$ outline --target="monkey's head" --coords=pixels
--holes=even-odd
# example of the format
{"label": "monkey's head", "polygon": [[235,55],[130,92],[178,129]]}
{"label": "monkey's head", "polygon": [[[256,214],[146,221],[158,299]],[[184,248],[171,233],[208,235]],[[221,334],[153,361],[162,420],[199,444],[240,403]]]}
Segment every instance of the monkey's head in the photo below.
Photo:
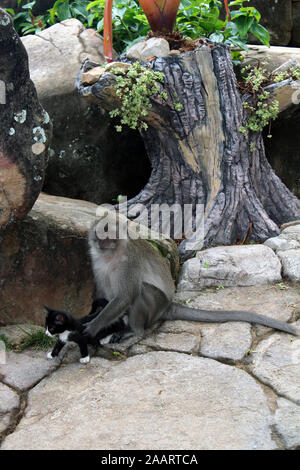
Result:
{"label": "monkey's head", "polygon": [[93,224],[89,234],[89,241],[90,247],[96,247],[102,250],[112,250],[119,246],[120,242],[128,239],[128,228],[127,226],[128,222],[127,218],[123,216],[112,211],[106,211],[103,215],[98,218]]}

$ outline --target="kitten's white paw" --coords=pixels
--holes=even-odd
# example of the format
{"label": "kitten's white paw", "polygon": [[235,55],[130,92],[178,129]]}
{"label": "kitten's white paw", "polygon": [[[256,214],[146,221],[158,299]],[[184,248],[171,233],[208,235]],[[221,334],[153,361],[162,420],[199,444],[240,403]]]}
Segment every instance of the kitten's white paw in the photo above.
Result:
{"label": "kitten's white paw", "polygon": [[80,358],[80,363],[89,363],[90,361],[90,356],[87,356],[83,358]]}
{"label": "kitten's white paw", "polygon": [[49,359],[53,359],[52,352],[48,352],[46,356],[48,360]]}

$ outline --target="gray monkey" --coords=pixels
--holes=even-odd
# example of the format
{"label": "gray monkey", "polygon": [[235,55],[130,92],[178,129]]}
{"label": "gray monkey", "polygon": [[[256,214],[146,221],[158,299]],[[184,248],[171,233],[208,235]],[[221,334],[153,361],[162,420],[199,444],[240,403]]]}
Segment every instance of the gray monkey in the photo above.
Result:
{"label": "gray monkey", "polygon": [[[142,334],[144,330],[160,320],[186,320],[204,322],[216,322],[239,321],[259,324],[289,333],[297,336],[300,332],[292,325],[265,316],[245,311],[210,311],[195,309],[180,305],[173,302],[175,287],[171,274],[168,261],[162,256],[154,246],[144,239],[117,239],[108,232],[103,238],[103,232],[99,235],[99,226],[103,227],[104,221],[108,227],[103,217],[95,222],[89,233],[89,242],[90,252],[97,291],[97,296],[107,299],[108,303],[102,311],[85,329],[85,333],[94,336],[102,329],[114,322],[126,312],[128,316],[128,324],[122,335],[122,339],[129,336]],[[115,225],[121,226],[119,216],[115,216]]]}

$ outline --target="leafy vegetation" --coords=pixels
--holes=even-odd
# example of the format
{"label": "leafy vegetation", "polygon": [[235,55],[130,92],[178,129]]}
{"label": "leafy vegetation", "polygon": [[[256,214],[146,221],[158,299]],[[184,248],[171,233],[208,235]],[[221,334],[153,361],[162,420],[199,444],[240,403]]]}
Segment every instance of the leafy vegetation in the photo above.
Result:
{"label": "leafy vegetation", "polygon": [[230,17],[222,20],[220,14],[220,10],[222,6],[222,2],[218,0],[205,1],[193,0],[182,0],[177,19],[177,25],[180,33],[191,38],[206,37],[215,42],[221,42],[226,44],[235,46],[244,50],[247,49],[246,42],[247,42],[249,33],[251,33],[259,39],[264,45],[269,45],[270,36],[267,30],[259,24],[261,16],[255,7],[247,7],[243,5],[250,0],[236,0],[229,3]]}
{"label": "leafy vegetation", "polygon": [[155,72],[149,68],[142,67],[139,62],[134,62],[126,72],[121,68],[112,68],[110,71],[116,75],[116,87],[115,85],[116,95],[121,99],[121,106],[111,111],[109,115],[113,118],[121,115],[120,125],[115,126],[117,131],[122,131],[122,125],[127,125],[133,129],[145,130],[148,126],[143,119],[148,113],[151,108],[150,97],[155,95],[163,99],[168,99],[167,93],[161,91],[160,83],[164,81],[164,75],[159,72]]}
{"label": "leafy vegetation", "polygon": [[20,346],[20,349],[23,350],[29,348],[35,349],[38,350],[45,350],[54,345],[55,340],[47,336],[44,332],[40,330],[35,330],[37,331],[32,331],[31,333],[27,333],[27,336]]}
{"label": "leafy vegetation", "polygon": [[[264,87],[272,83],[279,82],[288,78],[292,78],[295,80],[300,80],[300,68],[292,66],[288,69],[271,73],[266,70],[266,61],[260,64],[255,66],[245,66],[241,71],[243,80],[240,84],[240,87],[244,93],[249,93],[253,96],[251,104],[247,100],[242,104],[248,113],[248,119],[245,126],[240,127],[240,131],[243,135],[247,135],[247,129],[253,132],[260,132],[273,120],[277,118],[279,110],[279,102],[275,99],[270,99],[270,93],[264,90]],[[252,143],[251,151],[256,151]],[[268,137],[272,137],[269,133]]]}
{"label": "leafy vegetation", "polygon": [[[247,49],[248,34],[252,33],[262,44],[269,45],[269,32],[259,24],[262,15],[253,7],[245,6],[249,0],[237,0],[229,2],[230,15],[223,19],[221,17],[222,2],[218,0],[181,0],[176,20],[176,27],[182,35],[194,39],[200,37],[205,37],[215,42],[221,42],[243,50]],[[91,27],[103,34],[103,21],[105,0],[95,0],[91,2],[87,0],[57,0],[51,9],[44,14],[36,16],[32,13],[35,5],[35,0],[22,6],[22,11],[16,14],[12,9],[7,10],[14,16],[16,30],[22,35],[36,33],[58,22],[71,18],[77,18],[87,27]],[[135,43],[145,38],[149,30],[149,24],[142,8],[138,0],[115,0],[112,6],[112,19],[114,39],[114,47],[119,53]],[[238,59],[238,52],[234,52],[234,59]]]}

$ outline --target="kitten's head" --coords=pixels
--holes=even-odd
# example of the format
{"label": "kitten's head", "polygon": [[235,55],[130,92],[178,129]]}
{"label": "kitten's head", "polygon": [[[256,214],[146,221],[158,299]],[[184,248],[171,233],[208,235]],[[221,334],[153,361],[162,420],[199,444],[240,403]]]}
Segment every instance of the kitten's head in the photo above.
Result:
{"label": "kitten's head", "polygon": [[68,315],[64,312],[59,311],[51,309],[47,307],[45,307],[46,317],[45,321],[46,335],[52,337],[61,333],[68,329]]}

